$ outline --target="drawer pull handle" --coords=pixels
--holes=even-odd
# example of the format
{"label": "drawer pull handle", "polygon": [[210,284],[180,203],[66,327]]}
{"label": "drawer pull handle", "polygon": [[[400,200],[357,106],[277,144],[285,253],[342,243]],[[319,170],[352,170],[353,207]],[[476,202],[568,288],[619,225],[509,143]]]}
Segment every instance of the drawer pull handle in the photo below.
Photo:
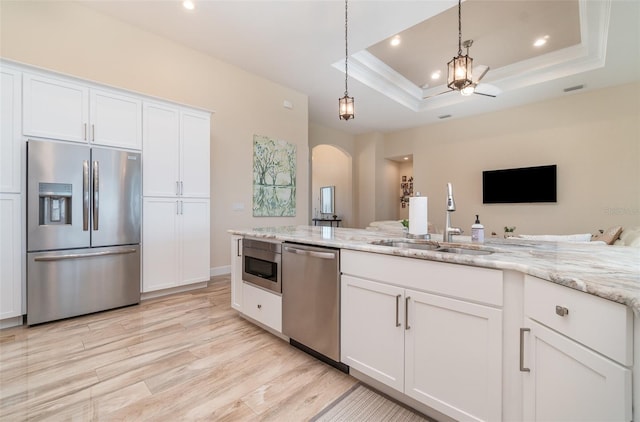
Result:
{"label": "drawer pull handle", "polygon": [[524,334],[525,332],[529,332],[531,330],[528,328],[520,328],[520,349],[519,364],[520,368],[519,368],[521,372],[530,372],[530,368],[528,368],[524,367]]}
{"label": "drawer pull handle", "polygon": [[259,303],[257,306],[258,309],[261,309],[262,307],[261,303],[260,305]]}
{"label": "drawer pull handle", "polygon": [[560,316],[563,317],[569,314],[569,310],[565,307],[564,307],[557,305],[555,308],[555,313]]}

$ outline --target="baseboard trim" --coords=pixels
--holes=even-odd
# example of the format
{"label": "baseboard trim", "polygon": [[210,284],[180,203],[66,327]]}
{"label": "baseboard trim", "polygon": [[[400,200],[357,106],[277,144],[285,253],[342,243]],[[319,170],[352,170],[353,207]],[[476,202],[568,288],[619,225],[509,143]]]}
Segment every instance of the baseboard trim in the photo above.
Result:
{"label": "baseboard trim", "polygon": [[141,301],[154,298],[170,295],[171,294],[184,292],[192,290],[199,289],[206,287],[208,282],[206,281],[175,287],[143,293],[141,293]]}
{"label": "baseboard trim", "polygon": [[0,329],[4,329],[13,327],[23,325],[24,321],[24,316],[21,315],[16,317],[8,318],[0,320]]}
{"label": "baseboard trim", "polygon": [[213,276],[226,275],[231,273],[231,265],[227,265],[225,266],[214,267],[210,268],[210,276],[213,277]]}

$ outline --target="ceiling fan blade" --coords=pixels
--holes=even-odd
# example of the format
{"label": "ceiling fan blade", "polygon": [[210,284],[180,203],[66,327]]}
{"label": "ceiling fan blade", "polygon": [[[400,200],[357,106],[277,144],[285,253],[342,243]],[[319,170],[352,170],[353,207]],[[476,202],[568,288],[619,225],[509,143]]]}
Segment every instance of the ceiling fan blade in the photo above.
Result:
{"label": "ceiling fan blade", "polygon": [[474,94],[479,95],[495,98],[497,96],[495,95],[485,93],[477,92],[479,91],[474,91]]}
{"label": "ceiling fan blade", "polygon": [[476,86],[476,90],[473,92],[479,95],[489,96],[490,97],[494,97],[494,98],[502,93],[502,90],[496,86],[491,84],[485,83],[481,83]]}
{"label": "ceiling fan blade", "polygon": [[454,91],[455,90],[450,89],[449,90],[435,94],[429,96],[423,97],[423,100],[431,98],[444,94]]}
{"label": "ceiling fan blade", "polygon": [[490,69],[490,67],[485,65],[478,65],[473,67],[472,79],[475,84],[479,83],[480,81],[486,74]]}

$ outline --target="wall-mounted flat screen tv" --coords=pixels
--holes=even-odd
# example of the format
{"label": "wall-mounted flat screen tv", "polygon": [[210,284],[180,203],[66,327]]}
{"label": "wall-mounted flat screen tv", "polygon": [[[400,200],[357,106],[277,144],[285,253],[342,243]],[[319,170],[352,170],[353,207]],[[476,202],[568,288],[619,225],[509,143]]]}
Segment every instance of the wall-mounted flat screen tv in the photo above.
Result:
{"label": "wall-mounted flat screen tv", "polygon": [[557,165],[547,165],[532,167],[507,169],[483,171],[483,204],[516,203],[552,203],[557,202]]}

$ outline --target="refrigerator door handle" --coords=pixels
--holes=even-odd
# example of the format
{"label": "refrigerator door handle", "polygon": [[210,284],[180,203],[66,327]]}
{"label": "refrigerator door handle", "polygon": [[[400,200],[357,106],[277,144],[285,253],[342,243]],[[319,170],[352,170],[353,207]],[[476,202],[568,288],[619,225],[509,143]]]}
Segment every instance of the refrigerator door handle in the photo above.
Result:
{"label": "refrigerator door handle", "polygon": [[89,231],[89,213],[90,203],[89,180],[89,164],[88,160],[84,160],[83,163],[83,225],[83,231]]}
{"label": "refrigerator door handle", "polygon": [[93,222],[93,230],[97,231],[99,228],[99,161],[93,161]]}
{"label": "refrigerator door handle", "polygon": [[43,256],[34,258],[34,261],[56,261],[72,259],[86,258],[103,256],[116,255],[135,253],[137,249],[125,249],[123,250],[105,251],[80,254],[69,254],[61,255]]}

